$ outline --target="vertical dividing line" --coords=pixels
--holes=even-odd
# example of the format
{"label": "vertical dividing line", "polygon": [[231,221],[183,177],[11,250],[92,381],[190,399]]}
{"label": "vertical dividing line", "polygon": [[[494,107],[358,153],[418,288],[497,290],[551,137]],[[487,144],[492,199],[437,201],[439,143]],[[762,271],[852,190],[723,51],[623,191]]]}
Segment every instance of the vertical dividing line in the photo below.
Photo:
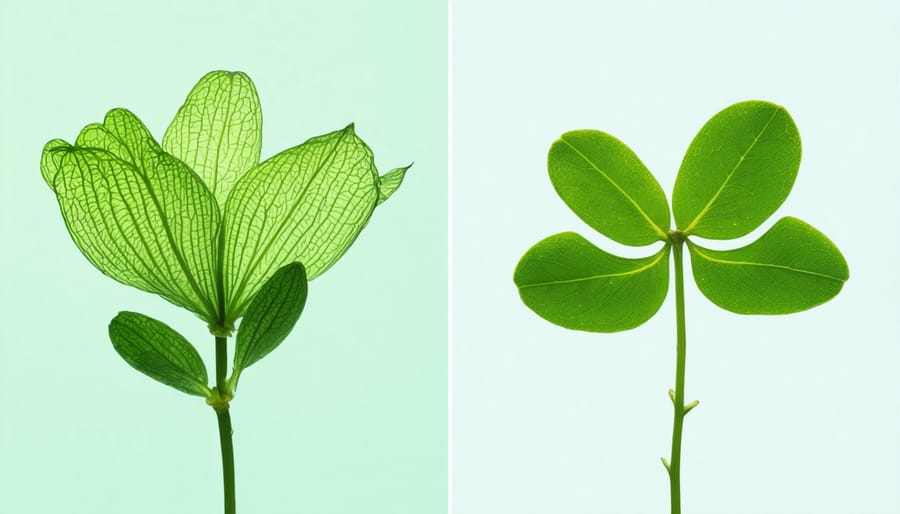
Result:
{"label": "vertical dividing line", "polygon": [[674,265],[675,269],[677,337],[676,379],[675,392],[673,400],[674,414],[671,457],[669,465],[669,469],[671,500],[671,514],[681,514],[680,481],[681,449],[683,424],[685,412],[684,396],[685,378],[686,350],[685,308],[684,293],[683,262],[683,238],[677,236],[673,242]]}
{"label": "vertical dividing line", "polygon": [[[216,409],[223,466],[224,510],[225,514],[236,514],[234,459],[231,418],[227,401]],[[216,337],[216,386],[218,394],[224,395],[226,391],[227,351],[227,337]]]}

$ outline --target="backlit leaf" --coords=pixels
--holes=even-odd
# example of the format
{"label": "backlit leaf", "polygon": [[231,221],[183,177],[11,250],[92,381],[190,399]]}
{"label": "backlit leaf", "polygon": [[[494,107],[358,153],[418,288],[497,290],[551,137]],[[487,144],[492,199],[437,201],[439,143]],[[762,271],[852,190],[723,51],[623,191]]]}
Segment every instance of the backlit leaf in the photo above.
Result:
{"label": "backlit leaf", "polygon": [[224,206],[229,192],[242,175],[259,162],[262,137],[262,113],[256,89],[248,76],[240,72],[213,71],[204,76],[194,87],[167,130],[163,139],[163,149],[183,161],[199,175],[213,193],[220,206]]}
{"label": "backlit leaf", "polygon": [[527,251],[515,270],[514,279],[523,302],[538,315],[551,322],[566,328],[596,332],[612,332],[630,329],[641,325],[657,312],[664,300],[668,289],[668,246],[663,247],[657,254],[646,258],[630,259],[612,255],[598,248],[578,234],[567,232],[546,238]]}
{"label": "backlit leaf", "polygon": [[801,146],[799,134],[793,120],[783,107],[765,101],[746,101],[731,106],[718,113],[703,126],[688,148],[677,177],[673,192],[673,211],[677,227],[686,234],[712,239],[729,239],[744,236],[760,226],[784,201],[792,188],[800,164]]}
{"label": "backlit leaf", "polygon": [[304,267],[299,263],[293,263],[279,269],[264,284],[250,302],[237,333],[234,360],[234,371],[236,375],[265,356],[277,347],[291,331],[302,313],[307,297],[307,281]]}
{"label": "backlit leaf", "polygon": [[578,130],[564,133],[551,147],[548,158],[548,169],[554,188],[567,205],[585,222],[599,232],[620,243],[635,246],[647,245],[659,240],[666,240],[670,224],[669,206],[662,188],[646,167],[630,148],[611,135],[596,130]]}
{"label": "backlit leaf", "polygon": [[378,182],[378,192],[379,190],[377,205],[381,204],[389,198],[401,185],[406,173],[412,165],[395,169],[379,177]]}
{"label": "backlit leaf", "polygon": [[303,262],[309,281],[324,272],[347,250],[369,219],[379,199],[378,176],[371,151],[355,133],[352,125],[344,129],[317,137],[274,156],[255,167],[242,178],[229,195],[224,214],[224,281],[228,320],[237,319],[244,311],[249,300],[267,278],[279,268],[291,262]]}
{"label": "backlit leaf", "polygon": [[804,310],[822,304],[838,294],[849,275],[847,263],[839,250],[825,235],[799,219],[787,217],[780,220],[758,240],[744,247],[728,251],[710,250],[689,242],[692,269],[698,288],[710,301],[727,310],[742,314],[785,314]]}
{"label": "backlit leaf", "polygon": [[135,369],[159,382],[163,383],[188,394],[205,397],[209,395],[207,371],[201,358],[194,347],[180,334],[162,322],[135,312],[120,312],[109,324],[109,335],[115,349],[123,359]]}
{"label": "backlit leaf", "polygon": [[160,295],[175,304],[187,308],[207,321],[216,317],[214,268],[216,248],[214,244],[219,215],[215,201],[200,179],[180,161],[161,151],[138,119],[124,109],[110,111],[104,125],[89,125],[78,138],[78,146],[69,146],[57,139],[47,144],[42,160],[42,175],[51,182],[69,231],[75,243],[89,261],[105,274],[125,284]]}

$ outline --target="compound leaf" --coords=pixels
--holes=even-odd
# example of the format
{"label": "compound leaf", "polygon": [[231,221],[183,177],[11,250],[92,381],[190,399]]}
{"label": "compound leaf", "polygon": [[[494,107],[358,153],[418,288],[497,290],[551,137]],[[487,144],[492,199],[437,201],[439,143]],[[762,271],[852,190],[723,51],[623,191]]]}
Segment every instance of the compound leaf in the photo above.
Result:
{"label": "compound leaf", "polygon": [[205,397],[209,395],[207,370],[201,358],[194,347],[180,334],[160,321],[138,313],[125,311],[118,314],[109,324],[109,335],[115,349],[124,360],[135,369],[151,378],[188,394]]}
{"label": "compound leaf", "polygon": [[742,248],[726,251],[706,249],[688,241],[694,277],[699,289],[710,301],[727,310],[741,314],[785,314],[805,310],[821,304],[838,294],[849,275],[847,263],[838,248],[822,233],[799,219],[787,217],[780,220],[758,240]]}
{"label": "compound leaf", "polygon": [[647,245],[659,240],[666,240],[670,224],[669,206],[662,188],[646,167],[631,149],[613,136],[596,130],[578,130],[564,133],[551,147],[548,157],[548,170],[553,185],[560,197],[580,218],[597,231],[620,243],[635,246]]}
{"label": "compound leaf", "polygon": [[87,259],[103,273],[125,284],[160,295],[175,304],[187,308],[206,320],[213,320],[216,316],[214,267],[216,251],[214,243],[219,219],[218,208],[212,196],[200,179],[179,160],[161,151],[139,120],[125,109],[115,109],[108,114],[104,124],[88,125],[78,137],[76,147],[54,139],[46,145],[42,159],[42,173],[55,192],[70,235]]}
{"label": "compound leaf", "polygon": [[351,124],[345,129],[317,137],[274,156],[255,167],[242,178],[230,193],[224,213],[224,274],[227,318],[232,321],[241,316],[249,300],[274,271],[290,262],[303,262],[309,281],[327,270],[350,246],[369,219],[379,199],[378,174],[371,151],[355,133]]}
{"label": "compound leaf", "polygon": [[236,375],[274,350],[289,334],[300,317],[306,301],[308,289],[305,269],[301,263],[293,263],[280,268],[266,281],[250,302],[237,333],[234,360],[234,371]]}
{"label": "compound leaf", "polygon": [[262,116],[258,95],[252,82],[246,74],[239,72],[213,71],[202,77],[190,92],[164,135],[163,144],[165,151],[179,158],[200,175],[221,206],[225,204],[228,193],[243,174],[259,163],[262,138]]}
{"label": "compound leaf", "polygon": [[518,264],[514,276],[522,301],[538,315],[551,322],[566,328],[595,332],[612,332],[630,329],[641,325],[657,312],[664,300],[668,289],[668,244],[653,256],[637,259],[622,258],[605,252],[576,233],[566,232],[547,237],[527,251]]}
{"label": "compound leaf", "polygon": [[678,174],[673,191],[673,211],[677,227],[686,234],[712,239],[729,239],[744,236],[760,226],[786,199],[796,178],[801,156],[801,145],[798,131],[791,117],[783,107],[765,101],[744,101],[724,109],[708,121],[693,140],[687,151]]}

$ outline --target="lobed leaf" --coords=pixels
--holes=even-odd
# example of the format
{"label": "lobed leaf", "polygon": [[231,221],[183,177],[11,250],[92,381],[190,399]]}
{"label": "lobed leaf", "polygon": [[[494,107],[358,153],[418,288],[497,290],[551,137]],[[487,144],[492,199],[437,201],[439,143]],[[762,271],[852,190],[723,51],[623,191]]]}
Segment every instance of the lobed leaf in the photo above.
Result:
{"label": "lobed leaf", "polygon": [[200,176],[212,192],[219,205],[225,205],[228,194],[243,174],[259,163],[262,139],[262,117],[259,99],[253,83],[246,74],[239,72],[213,71],[202,77],[190,92],[164,135],[163,144],[165,151],[182,160]]}
{"label": "lobed leaf", "polygon": [[551,147],[548,157],[548,170],[554,187],[561,198],[580,218],[597,231],[620,243],[635,246],[647,245],[659,240],[666,240],[670,222],[669,206],[662,188],[646,167],[629,147],[611,135],[596,130],[578,130],[564,133]]}
{"label": "lobed leaf", "polygon": [[234,369],[235,375],[261,359],[276,348],[290,333],[302,313],[307,297],[308,290],[305,269],[301,263],[293,263],[280,268],[266,281],[250,302],[237,333],[234,360]]}
{"label": "lobed leaf", "polygon": [[786,199],[796,178],[801,156],[801,145],[798,131],[791,117],[783,107],[765,101],[746,101],[730,106],[717,114],[705,124],[689,146],[676,179],[673,192],[673,211],[677,227],[686,234],[712,239],[729,239],[744,236],[760,226]]}
{"label": "lobed leaf", "polygon": [[234,188],[228,198],[223,219],[224,235],[224,281],[228,320],[238,319],[244,311],[249,300],[267,278],[277,269],[291,262],[304,262],[309,281],[324,272],[347,250],[369,219],[379,199],[378,176],[371,151],[350,127],[317,137],[268,159],[247,173]]}
{"label": "lobed leaf", "polygon": [[545,238],[527,251],[518,264],[513,277],[523,302],[538,315],[553,323],[567,328],[595,332],[612,332],[630,329],[643,324],[658,311],[667,294],[669,267],[668,263],[669,245],[664,246],[656,255],[639,259],[628,259],[609,254],[595,246],[578,234],[567,232]]}
{"label": "lobed leaf", "polygon": [[187,308],[208,321],[216,317],[214,264],[216,260],[215,236],[218,229],[219,213],[215,201],[200,179],[179,160],[161,151],[140,121],[125,109],[115,109],[108,114],[103,125],[90,125],[83,130],[73,147],[57,139],[46,144],[42,161],[42,174],[54,190],[71,237],[86,258],[103,273],[122,283],[162,296],[174,304]]}
{"label": "lobed leaf", "polygon": [[109,324],[109,335],[115,349],[124,360],[135,369],[155,380],[191,395],[206,397],[211,393],[207,385],[208,380],[207,371],[201,358],[194,347],[180,334],[165,324],[147,316],[133,312],[120,312]]}
{"label": "lobed leaf", "polygon": [[726,310],[741,314],[785,314],[805,310],[821,304],[838,294],[849,275],[847,263],[839,250],[825,235],[799,219],[787,217],[780,220],[758,240],[744,247],[728,251],[709,250],[688,241],[694,277],[699,289],[710,301]]}

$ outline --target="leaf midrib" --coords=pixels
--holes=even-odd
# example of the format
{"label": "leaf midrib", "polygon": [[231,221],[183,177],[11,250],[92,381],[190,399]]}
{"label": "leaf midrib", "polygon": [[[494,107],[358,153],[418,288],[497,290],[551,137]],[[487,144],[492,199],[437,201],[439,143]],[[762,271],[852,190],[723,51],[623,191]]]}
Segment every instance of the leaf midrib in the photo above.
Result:
{"label": "leaf midrib", "polygon": [[568,146],[595,170],[603,176],[615,189],[619,191],[655,231],[658,236],[663,240],[667,240],[667,235],[665,231],[656,224],[636,201],[625,191],[607,174],[602,170],[583,153],[579,150],[571,143],[565,139],[565,134],[559,139]]}
{"label": "leaf midrib", "polygon": [[668,255],[668,246],[667,246],[657,254],[654,259],[645,265],[635,269],[620,273],[614,273],[599,275],[595,275],[573,279],[565,280],[560,280],[523,285],[519,286],[519,290],[528,288],[570,284],[595,280],[606,279],[618,277],[629,276],[638,274],[657,265],[661,259]]}
{"label": "leaf midrib", "polygon": [[712,256],[702,250],[697,245],[692,245],[692,249],[695,253],[708,261],[724,265],[742,266],[781,269],[787,271],[814,276],[831,280],[842,283],[844,283],[845,279],[813,271],[796,268],[784,265],[760,262],[740,261],[719,259]]}
{"label": "leaf midrib", "polygon": [[743,153],[716,192],[710,199],[701,211],[695,217],[682,232],[688,236],[692,231],[711,208],[721,194],[726,188],[728,184],[740,166],[746,159],[747,156],[755,146],[766,131],[771,123],[780,111],[780,108],[775,107],[772,115],[762,128],[753,141]]}

